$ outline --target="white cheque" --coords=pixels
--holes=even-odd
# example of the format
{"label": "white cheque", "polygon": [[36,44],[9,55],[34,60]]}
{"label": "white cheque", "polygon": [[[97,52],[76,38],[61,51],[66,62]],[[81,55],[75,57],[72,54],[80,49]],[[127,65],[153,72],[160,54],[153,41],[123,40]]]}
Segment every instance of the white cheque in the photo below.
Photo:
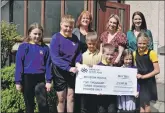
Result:
{"label": "white cheque", "polygon": [[136,77],[137,73],[137,69],[133,68],[112,67],[108,66],[100,66],[96,65],[92,67],[82,66],[78,69],[79,71],[77,75],[76,80],[75,93],[84,94],[97,94],[114,95],[135,95],[137,90],[137,79]]}

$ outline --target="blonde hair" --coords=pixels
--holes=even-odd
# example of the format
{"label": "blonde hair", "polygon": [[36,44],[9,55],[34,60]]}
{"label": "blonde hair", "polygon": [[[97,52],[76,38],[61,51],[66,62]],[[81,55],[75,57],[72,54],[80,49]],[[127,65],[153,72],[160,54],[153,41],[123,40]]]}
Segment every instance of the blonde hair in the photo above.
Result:
{"label": "blonde hair", "polygon": [[117,28],[116,29],[117,31],[121,31],[122,27],[120,21],[119,16],[115,14],[111,14],[108,19],[108,21],[106,25],[106,29],[110,28],[109,27],[109,21],[111,18],[115,18],[117,21]]}
{"label": "blonde hair", "polygon": [[98,40],[98,36],[96,32],[88,32],[88,34],[86,36],[86,41],[92,40],[93,41],[97,41]]}
{"label": "blonde hair", "polygon": [[140,37],[141,38],[148,41],[148,47],[150,43],[150,41],[149,37],[144,30],[143,30],[138,34],[137,39],[137,44]]}
{"label": "blonde hair", "polygon": [[71,16],[73,15],[64,15],[63,17],[62,15],[61,22],[61,23],[65,22],[73,24],[75,23],[75,19]]}
{"label": "blonde hair", "polygon": [[103,55],[106,49],[107,50],[108,49],[113,51],[114,52],[115,52],[115,48],[112,44],[108,43],[106,43],[102,45],[102,51]]}

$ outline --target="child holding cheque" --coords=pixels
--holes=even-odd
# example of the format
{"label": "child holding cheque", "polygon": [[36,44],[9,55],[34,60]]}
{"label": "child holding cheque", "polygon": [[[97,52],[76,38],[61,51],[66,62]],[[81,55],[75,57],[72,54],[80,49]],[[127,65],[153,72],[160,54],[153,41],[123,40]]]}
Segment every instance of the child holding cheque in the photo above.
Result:
{"label": "child holding cheque", "polygon": [[[97,98],[97,103],[98,113],[116,113],[117,111],[117,100],[116,95],[98,95]],[[113,56],[115,52],[115,47],[113,45],[106,43],[108,44],[104,44],[102,48],[102,59],[100,63],[98,63],[98,65],[107,66],[113,66],[112,62]]]}
{"label": "child holding cheque", "polygon": [[[119,112],[127,112],[134,113],[136,109],[136,103],[135,105],[136,101],[136,98],[134,97],[139,97],[138,96],[140,87],[138,83],[137,88],[137,95],[133,96],[126,95],[118,96],[118,106]],[[127,68],[135,68],[135,66],[133,66],[133,55],[131,51],[127,49],[125,49],[123,53],[123,61],[124,63],[122,67]]]}
{"label": "child holding cheque", "polygon": [[63,113],[65,110],[65,108],[68,110],[66,111],[72,113],[74,109],[74,98],[75,80],[75,76],[77,72],[77,68],[75,67],[75,63],[77,62],[81,62],[81,59],[82,55],[80,51],[79,41],[76,35],[72,34],[72,31],[74,27],[75,19],[70,15],[65,15],[61,18],[60,27],[61,27],[60,32],[57,33],[52,36],[52,39],[50,43],[50,53],[52,61],[52,65],[53,77],[54,87],[57,93],[58,102],[57,105],[57,109],[58,113]]}
{"label": "child holding cheque", "polygon": [[140,112],[151,112],[150,105],[150,101],[154,100],[155,102],[157,99],[157,89],[156,84],[155,75],[159,74],[160,70],[158,62],[158,58],[156,52],[153,50],[148,49],[150,43],[149,36],[144,32],[140,32],[137,37],[137,47],[138,49],[133,53],[135,62],[136,62],[137,67],[138,71],[137,78],[138,78],[138,82],[140,85],[139,97],[140,99]]}
{"label": "child holding cheque", "polygon": [[[88,48],[86,52],[83,53],[82,58],[82,64],[85,65],[86,65],[90,66],[98,64],[101,60],[101,52],[99,52],[99,50],[97,48],[98,37],[96,32],[89,32],[86,36],[86,43]],[[95,100],[96,95],[86,94],[81,94],[80,98],[82,99],[80,99],[81,103],[81,113],[96,113],[96,109],[97,111],[96,107]],[[77,63],[77,67],[81,66],[82,65]]]}

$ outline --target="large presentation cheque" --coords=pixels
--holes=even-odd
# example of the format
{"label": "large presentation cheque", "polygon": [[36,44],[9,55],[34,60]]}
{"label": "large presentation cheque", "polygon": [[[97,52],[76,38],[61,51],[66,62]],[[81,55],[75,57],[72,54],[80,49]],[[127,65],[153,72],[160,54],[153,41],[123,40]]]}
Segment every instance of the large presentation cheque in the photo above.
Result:
{"label": "large presentation cheque", "polygon": [[137,73],[137,69],[131,68],[114,67],[106,66],[100,66],[96,65],[92,67],[82,66],[78,69],[79,71],[77,75],[76,80],[75,93],[84,94],[98,94],[115,95],[135,95],[137,90],[137,79],[136,77]]}

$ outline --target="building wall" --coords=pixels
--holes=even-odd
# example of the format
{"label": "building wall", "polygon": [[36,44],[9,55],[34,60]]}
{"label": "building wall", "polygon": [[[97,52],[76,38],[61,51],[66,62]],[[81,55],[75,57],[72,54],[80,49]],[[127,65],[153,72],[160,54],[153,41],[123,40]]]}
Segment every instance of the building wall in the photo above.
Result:
{"label": "building wall", "polygon": [[165,32],[164,26],[165,22],[164,22],[165,6],[164,7],[165,1],[131,1],[125,0],[125,4],[129,4],[130,6],[130,25],[132,25],[132,16],[135,11],[140,11],[144,14],[146,21],[148,29],[150,29],[152,33],[153,37],[154,44],[154,48],[157,52],[157,48],[158,48],[165,45],[164,40],[165,36],[164,35],[164,30]]}
{"label": "building wall", "polygon": [[[144,14],[146,21],[148,29],[150,29],[152,33],[153,37],[154,45],[154,50],[156,50],[157,51],[159,47],[165,46],[164,40],[165,38],[165,31],[164,27],[165,21],[164,14],[165,16],[165,1],[130,1],[126,0],[125,3],[130,5],[130,25],[132,25],[132,16],[135,11],[140,11]],[[164,66],[165,68],[164,62],[165,56],[163,55],[158,54],[160,70],[160,74],[157,77],[157,82],[160,83],[164,83]]]}

